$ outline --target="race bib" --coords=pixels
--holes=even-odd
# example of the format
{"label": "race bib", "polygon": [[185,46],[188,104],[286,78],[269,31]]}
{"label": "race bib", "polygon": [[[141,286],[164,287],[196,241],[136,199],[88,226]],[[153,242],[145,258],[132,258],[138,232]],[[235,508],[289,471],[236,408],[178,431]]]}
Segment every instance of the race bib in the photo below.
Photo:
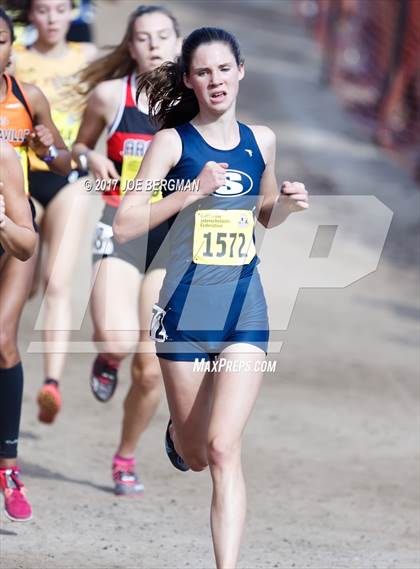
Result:
{"label": "race bib", "polygon": [[[125,193],[127,189],[127,185],[128,181],[133,180],[136,176],[140,168],[144,156],[127,155],[123,155],[122,169],[121,174],[120,184],[121,194]],[[160,189],[155,189],[151,194],[150,198],[149,203],[154,203],[163,198],[162,193]]]}
{"label": "race bib", "polygon": [[150,204],[160,201],[163,197],[161,189],[157,189],[152,192],[152,195],[149,201]]}
{"label": "race bib", "polygon": [[67,147],[70,148],[76,139],[78,131],[80,124],[80,119],[76,117],[70,113],[56,110],[52,110],[52,115],[53,121],[55,125],[59,131]]}
{"label": "race bib", "polygon": [[113,234],[112,227],[99,221],[96,226],[95,230],[95,234],[93,244],[93,251],[92,251],[94,255],[111,255],[114,250],[114,245],[112,240]]}
{"label": "race bib", "polygon": [[248,210],[198,210],[195,215],[193,250],[193,261],[198,264],[213,265],[240,265],[249,264],[256,254],[253,236],[254,220],[252,211]]}
{"label": "race bib", "polygon": [[128,181],[133,180],[136,176],[139,170],[142,160],[142,156],[128,155],[123,155],[122,169],[121,173],[120,186],[121,194],[125,193],[127,189],[127,185]]}
{"label": "race bib", "polygon": [[26,194],[29,194],[28,179],[28,159],[27,148],[22,146],[20,147],[15,147],[15,151],[16,151],[20,161],[23,170],[24,182],[24,189]]}

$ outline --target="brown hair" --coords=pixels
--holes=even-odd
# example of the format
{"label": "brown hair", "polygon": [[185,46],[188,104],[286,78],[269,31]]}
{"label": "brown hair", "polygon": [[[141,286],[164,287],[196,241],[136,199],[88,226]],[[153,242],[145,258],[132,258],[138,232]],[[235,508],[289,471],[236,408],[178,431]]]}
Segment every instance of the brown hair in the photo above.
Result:
{"label": "brown hair", "polygon": [[110,53],[96,60],[89,65],[81,72],[80,79],[83,85],[83,91],[86,95],[102,81],[121,78],[132,73],[136,68],[136,61],[131,57],[129,49],[129,44],[132,40],[133,32],[135,23],[138,18],[144,15],[157,12],[164,14],[171,20],[177,37],[181,36],[178,21],[168,9],[162,6],[152,6],[141,5],[130,15],[124,36],[120,44],[113,49]]}
{"label": "brown hair", "polygon": [[137,99],[144,88],[149,99],[149,115],[154,122],[164,128],[170,128],[188,122],[199,113],[199,103],[193,90],[185,86],[183,79],[184,72],[188,77],[193,55],[198,47],[203,44],[210,44],[214,42],[221,42],[229,46],[238,66],[243,63],[238,42],[232,34],[220,28],[205,27],[194,30],[183,42],[181,56],[176,63],[169,62],[162,65],[158,68],[139,77],[137,89]]}

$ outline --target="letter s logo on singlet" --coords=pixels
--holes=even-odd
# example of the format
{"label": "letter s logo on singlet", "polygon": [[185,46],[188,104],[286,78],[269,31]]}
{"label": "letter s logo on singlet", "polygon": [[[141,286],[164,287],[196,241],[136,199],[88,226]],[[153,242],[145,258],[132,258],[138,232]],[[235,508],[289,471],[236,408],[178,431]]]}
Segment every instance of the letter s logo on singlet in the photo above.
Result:
{"label": "letter s logo on singlet", "polygon": [[238,170],[226,169],[226,185],[222,186],[216,190],[213,194],[222,197],[233,197],[242,195],[246,194],[251,191],[253,185],[253,181],[251,177],[247,174]]}

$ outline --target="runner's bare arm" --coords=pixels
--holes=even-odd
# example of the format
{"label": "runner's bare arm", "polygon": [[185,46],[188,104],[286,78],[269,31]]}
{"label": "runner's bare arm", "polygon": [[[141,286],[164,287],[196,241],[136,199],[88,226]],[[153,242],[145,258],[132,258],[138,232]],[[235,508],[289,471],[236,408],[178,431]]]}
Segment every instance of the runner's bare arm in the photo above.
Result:
{"label": "runner's bare arm", "polygon": [[114,236],[119,242],[123,243],[149,231],[181,210],[188,196],[184,195],[184,192],[175,192],[171,195],[153,204],[148,203],[152,193],[153,183],[163,179],[180,158],[182,151],[182,144],[178,134],[174,129],[159,131],[154,137],[144,157],[139,171],[131,186],[125,194],[116,214],[113,226]]}
{"label": "runner's bare arm", "polygon": [[260,190],[261,200],[258,212],[258,220],[265,228],[271,228],[283,223],[290,213],[301,211],[308,207],[308,194],[303,184],[299,182],[292,182],[286,181],[282,183],[281,190],[279,193],[275,172],[276,148],[276,137],[273,131],[267,127],[263,126],[251,126],[264,159],[266,166],[260,184]]}
{"label": "runner's bare arm", "polygon": [[26,260],[34,253],[37,237],[33,227],[32,218],[28,200],[24,190],[24,181],[23,174],[19,159],[14,150],[8,143],[0,141],[0,242],[5,251],[22,261]]}
{"label": "runner's bare arm", "polygon": [[149,231],[194,202],[207,196],[225,183],[225,171],[228,166],[226,163],[206,162],[196,180],[197,184],[190,184],[190,191],[175,191],[163,199],[152,204],[149,203],[152,191],[159,182],[166,177],[171,168],[177,164],[182,154],[182,142],[175,129],[167,129],[157,133],[147,151],[143,160],[139,171],[132,185],[133,191],[127,191],[117,212],[113,226],[113,233],[117,241],[123,243]]}
{"label": "runner's bare arm", "polygon": [[89,169],[96,178],[105,179],[119,179],[118,173],[112,161],[98,152],[94,151],[97,142],[104,129],[112,123],[117,113],[120,100],[120,94],[122,87],[122,79],[102,82],[93,90],[88,100],[82,119],[77,137],[72,149],[72,153],[73,159],[77,162],[80,155],[86,154]]}
{"label": "runner's bare arm", "polygon": [[23,85],[34,114],[34,120],[35,124],[34,131],[29,137],[29,144],[34,151],[41,159],[49,155],[49,148],[52,144],[58,149],[58,156],[49,163],[49,168],[55,172],[65,176],[69,174],[71,170],[71,155],[51,117],[50,107],[47,99],[40,89],[34,85],[25,83]]}

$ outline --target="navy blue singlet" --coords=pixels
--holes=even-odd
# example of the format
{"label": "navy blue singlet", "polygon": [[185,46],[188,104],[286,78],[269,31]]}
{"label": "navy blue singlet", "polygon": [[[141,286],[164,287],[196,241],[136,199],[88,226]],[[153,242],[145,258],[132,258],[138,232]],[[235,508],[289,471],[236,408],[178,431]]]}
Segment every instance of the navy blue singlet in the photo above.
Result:
{"label": "navy blue singlet", "polygon": [[171,192],[170,184],[188,183],[196,179],[207,161],[228,163],[225,186],[217,189],[213,194],[190,205],[171,219],[169,235],[170,250],[167,272],[151,324],[151,336],[155,340],[158,357],[177,361],[211,360],[232,344],[242,343],[253,344],[266,353],[269,333],[267,310],[264,294],[256,266],[259,261],[255,251],[254,236],[254,220],[261,178],[266,166],[251,128],[239,123],[240,143],[232,150],[221,150],[211,147],[189,122],[176,128],[184,146],[178,163],[168,174],[166,179],[167,187],[161,187],[164,197]]}
{"label": "navy blue singlet", "polygon": [[[265,164],[252,130],[244,124],[239,123],[240,141],[236,147],[230,150],[220,150],[210,146],[191,124],[187,123],[176,128],[183,145],[182,155],[178,163],[167,175],[167,181],[191,181],[197,178],[207,161],[211,161],[228,163],[227,176],[227,185],[206,198],[201,199],[182,211],[170,220],[170,250],[166,281],[186,284],[205,285],[213,285],[235,280],[252,274],[258,261],[257,255],[250,263],[238,266],[211,264],[196,264],[193,260],[193,232],[196,210],[247,210],[252,212],[256,206],[260,187],[260,180],[265,168]],[[225,247],[230,250],[232,242],[227,237]],[[215,256],[222,251],[223,242],[219,249],[215,249]],[[241,245],[239,241],[233,245],[235,249]],[[163,193],[164,197],[171,192],[166,189]]]}

